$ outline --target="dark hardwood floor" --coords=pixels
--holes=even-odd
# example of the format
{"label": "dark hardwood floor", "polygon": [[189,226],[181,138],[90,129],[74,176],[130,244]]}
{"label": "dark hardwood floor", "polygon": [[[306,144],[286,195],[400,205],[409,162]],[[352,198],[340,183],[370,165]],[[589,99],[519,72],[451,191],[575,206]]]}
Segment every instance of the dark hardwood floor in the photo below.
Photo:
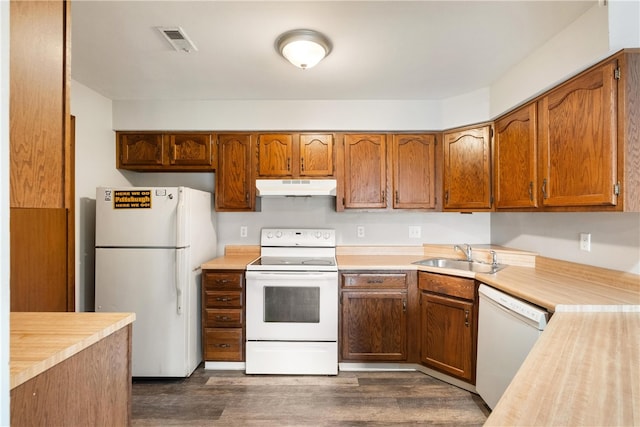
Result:
{"label": "dark hardwood floor", "polygon": [[134,426],[291,426],[432,425],[481,426],[488,416],[488,409],[478,396],[418,372],[342,372],[337,376],[248,376],[240,371],[205,371],[201,365],[189,378],[166,380],[134,380],[132,410]]}

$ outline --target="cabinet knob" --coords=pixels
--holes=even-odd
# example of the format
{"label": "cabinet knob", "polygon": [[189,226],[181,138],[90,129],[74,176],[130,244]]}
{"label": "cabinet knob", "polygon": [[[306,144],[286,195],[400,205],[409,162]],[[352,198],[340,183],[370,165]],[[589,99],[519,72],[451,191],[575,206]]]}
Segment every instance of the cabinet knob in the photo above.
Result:
{"label": "cabinet knob", "polygon": [[469,327],[470,323],[469,325],[469,310],[465,310],[465,327]]}
{"label": "cabinet knob", "polygon": [[305,169],[304,166],[304,159],[302,156],[300,159],[300,168],[303,173]]}
{"label": "cabinet knob", "polygon": [[547,191],[547,178],[543,179],[542,188],[543,198],[546,199],[548,198]]}

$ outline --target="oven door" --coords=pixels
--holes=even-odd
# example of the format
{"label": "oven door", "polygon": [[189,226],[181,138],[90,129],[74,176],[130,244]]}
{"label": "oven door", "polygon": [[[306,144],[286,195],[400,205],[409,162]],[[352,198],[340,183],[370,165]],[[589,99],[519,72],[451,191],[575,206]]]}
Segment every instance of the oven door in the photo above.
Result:
{"label": "oven door", "polygon": [[246,341],[337,341],[338,331],[338,272],[273,272],[247,271],[246,276]]}

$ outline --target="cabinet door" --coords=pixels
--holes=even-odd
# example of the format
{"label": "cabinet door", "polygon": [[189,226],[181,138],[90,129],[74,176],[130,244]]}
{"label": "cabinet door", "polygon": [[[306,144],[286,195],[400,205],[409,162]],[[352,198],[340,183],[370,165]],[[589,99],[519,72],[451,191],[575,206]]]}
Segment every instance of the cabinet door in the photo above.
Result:
{"label": "cabinet door", "polygon": [[421,297],[421,320],[422,330],[421,357],[423,364],[462,379],[469,381],[474,381],[474,329],[473,320],[474,316],[473,303],[443,296],[422,292]]}
{"label": "cabinet door", "polygon": [[444,209],[491,209],[490,142],[490,125],[458,131],[444,133]]}
{"label": "cabinet door", "polygon": [[258,138],[258,176],[263,177],[288,177],[292,176],[292,158],[293,138],[291,134],[261,134]]}
{"label": "cabinet door", "polygon": [[394,135],[392,143],[392,159],[391,163],[393,170],[393,208],[420,208],[431,209],[435,208],[435,144],[436,140],[434,135]]}
{"label": "cabinet door", "polygon": [[537,195],[537,135],[536,104],[532,103],[495,122],[495,140],[494,165],[495,187],[495,200],[496,208],[530,208],[538,206]]}
{"label": "cabinet door", "polygon": [[321,176],[325,177],[329,176],[333,176],[334,172],[333,161],[334,154],[333,145],[333,134],[301,134],[299,144],[300,150],[299,166],[300,176],[305,176],[312,177]]}
{"label": "cabinet door", "polygon": [[344,138],[344,208],[386,208],[386,136],[382,134],[346,134]]}
{"label": "cabinet door", "polygon": [[164,163],[164,152],[163,137],[162,133],[118,133],[118,147],[119,151],[117,168],[125,168],[133,166],[162,167]]}
{"label": "cabinet door", "polygon": [[614,76],[618,62],[614,60],[575,79],[544,96],[540,102],[541,126],[542,172],[543,206],[553,206],[615,205],[617,201],[614,190],[617,179],[617,82]]}
{"label": "cabinet door", "polygon": [[342,360],[351,360],[401,361],[407,359],[407,293],[399,291],[343,291],[341,299],[342,305],[342,324],[341,347]]}
{"label": "cabinet door", "polygon": [[247,211],[254,210],[254,195],[255,191],[251,171],[251,134],[219,134],[218,139],[218,166],[215,179],[216,194],[215,205],[216,210]]}
{"label": "cabinet door", "polygon": [[170,151],[169,160],[170,165],[174,166],[204,166],[213,167],[212,144],[212,139],[211,134],[168,134]]}

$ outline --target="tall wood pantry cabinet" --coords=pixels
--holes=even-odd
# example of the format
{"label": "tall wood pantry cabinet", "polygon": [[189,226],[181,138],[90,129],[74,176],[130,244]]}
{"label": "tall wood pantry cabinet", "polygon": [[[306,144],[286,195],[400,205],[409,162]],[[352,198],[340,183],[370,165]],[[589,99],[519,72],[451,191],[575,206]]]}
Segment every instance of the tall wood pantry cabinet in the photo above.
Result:
{"label": "tall wood pantry cabinet", "polygon": [[10,220],[10,311],[71,311],[75,310],[74,211],[74,155],[69,97],[70,67],[70,1],[10,1],[10,128],[9,132]]}

